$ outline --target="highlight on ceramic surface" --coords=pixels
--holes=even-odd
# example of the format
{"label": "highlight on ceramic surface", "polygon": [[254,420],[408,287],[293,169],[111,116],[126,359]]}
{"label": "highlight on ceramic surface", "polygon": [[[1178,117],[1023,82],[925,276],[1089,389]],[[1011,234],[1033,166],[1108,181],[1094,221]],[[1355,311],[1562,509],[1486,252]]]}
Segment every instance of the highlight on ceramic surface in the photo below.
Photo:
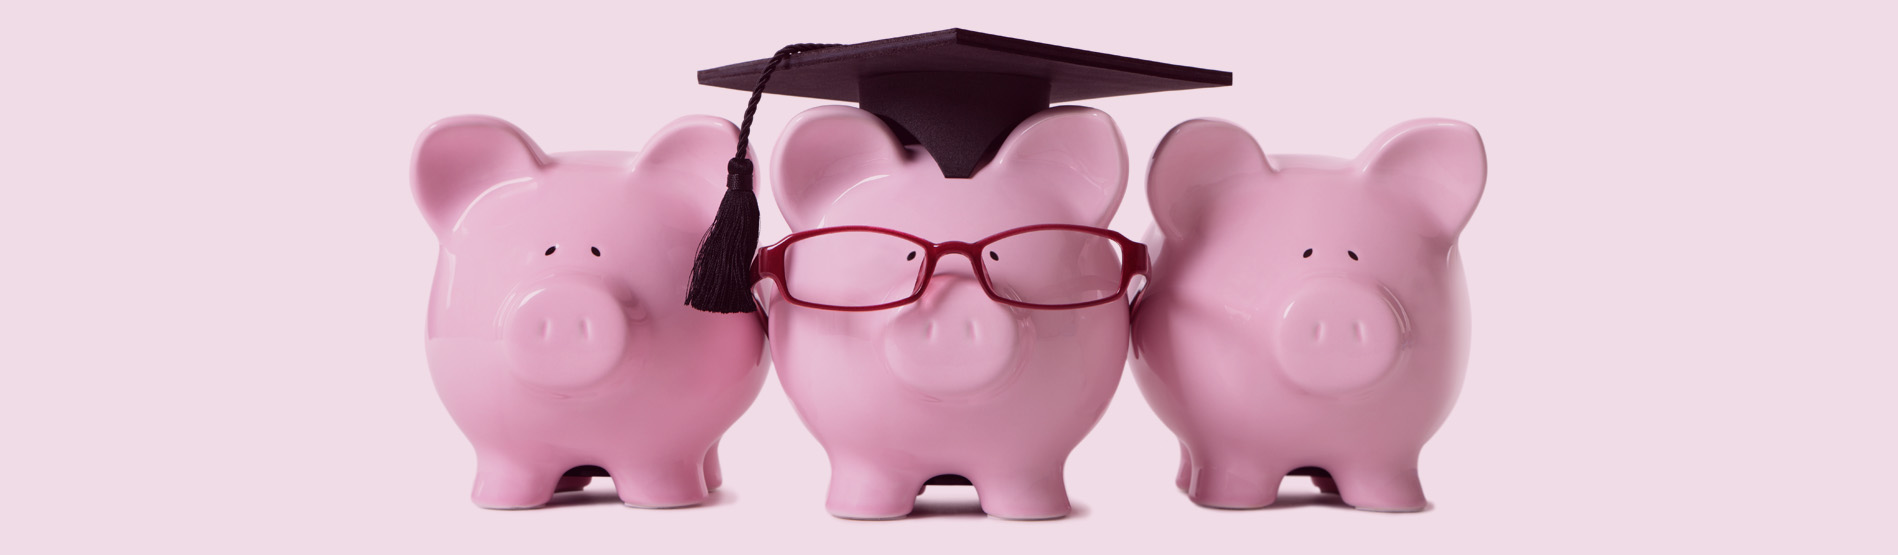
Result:
{"label": "highlight on ceramic surface", "polygon": [[747,409],[761,388],[767,370],[762,335],[754,316],[706,314],[681,305],[695,242],[708,223],[722,185],[703,168],[718,168],[730,154],[737,130],[727,120],[706,116],[684,116],[658,132],[641,152],[543,153],[523,131],[495,117],[465,116],[441,120],[423,133],[414,153],[413,189],[423,216],[440,241],[437,270],[427,312],[426,351],[436,388],[448,411],[474,447],[477,470],[471,498],[477,506],[498,509],[532,508],[545,504],[554,492],[583,489],[593,477],[610,476],[621,501],[634,507],[677,507],[701,503],[722,481],[716,453],[720,436]]}

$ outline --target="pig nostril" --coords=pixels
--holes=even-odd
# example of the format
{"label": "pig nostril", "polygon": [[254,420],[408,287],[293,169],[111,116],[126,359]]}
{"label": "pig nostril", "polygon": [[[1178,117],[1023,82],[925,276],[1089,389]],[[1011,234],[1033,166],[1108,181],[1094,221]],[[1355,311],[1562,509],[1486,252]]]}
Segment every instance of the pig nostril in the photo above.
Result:
{"label": "pig nostril", "polygon": [[543,340],[550,338],[552,325],[551,320],[544,319],[541,328],[541,336]]}
{"label": "pig nostril", "polygon": [[591,339],[592,335],[591,331],[592,325],[590,319],[582,319],[580,322],[580,328],[583,338]]}
{"label": "pig nostril", "polygon": [[1366,325],[1361,321],[1356,321],[1354,324],[1354,330],[1356,337],[1361,344],[1366,340]]}
{"label": "pig nostril", "polygon": [[978,338],[977,330],[975,322],[971,321],[966,324],[965,334],[968,339],[973,340]]}
{"label": "pig nostril", "polygon": [[1314,339],[1321,342],[1324,338],[1324,324],[1321,322],[1315,325],[1313,329]]}

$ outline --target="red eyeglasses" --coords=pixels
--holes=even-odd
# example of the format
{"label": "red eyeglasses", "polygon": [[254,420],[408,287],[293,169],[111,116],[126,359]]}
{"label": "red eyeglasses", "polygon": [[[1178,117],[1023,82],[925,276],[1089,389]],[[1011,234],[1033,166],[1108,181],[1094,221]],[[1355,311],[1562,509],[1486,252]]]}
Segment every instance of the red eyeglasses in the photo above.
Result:
{"label": "red eyeglasses", "polygon": [[970,261],[975,278],[990,298],[1007,305],[1033,309],[1078,309],[1111,302],[1125,294],[1134,276],[1148,273],[1147,247],[1111,230],[1068,224],[1044,224],[1011,229],[972,243],[956,241],[935,243],[899,231],[869,226],[839,226],[793,233],[774,245],[762,248],[754,261],[754,280],[771,278],[788,301],[798,306],[839,311],[875,311],[904,305],[921,299],[943,254],[960,254]]}

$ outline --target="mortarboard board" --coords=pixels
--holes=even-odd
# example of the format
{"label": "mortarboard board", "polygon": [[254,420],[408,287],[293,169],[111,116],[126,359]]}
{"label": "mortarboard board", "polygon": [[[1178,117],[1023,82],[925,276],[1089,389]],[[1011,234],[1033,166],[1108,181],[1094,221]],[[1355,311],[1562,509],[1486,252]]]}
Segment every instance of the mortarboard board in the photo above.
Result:
{"label": "mortarboard board", "polygon": [[751,119],[762,92],[860,103],[861,108],[882,118],[905,144],[919,145],[929,152],[947,178],[970,178],[996,153],[1004,139],[1024,120],[1054,103],[1126,95],[1231,85],[1231,73],[1123,57],[958,29],[947,30],[849,45],[800,44],[784,47],[774,57],[699,71],[700,84],[753,91],[742,125],[739,150],[731,165],[727,196],[702,243],[686,304],[711,312],[751,312],[749,263],[757,241],[757,202],[750,188],[750,163],[743,159]]}
{"label": "mortarboard board", "polygon": [[[958,29],[952,29],[910,36],[809,50],[784,59],[763,92],[859,103],[863,109],[883,117],[906,144],[920,144],[931,153],[948,178],[966,178],[973,175],[1018,123],[1055,103],[1146,93],[1231,85],[1231,73],[1129,58]],[[724,66],[697,72],[700,84],[750,91],[756,86],[769,59]]]}

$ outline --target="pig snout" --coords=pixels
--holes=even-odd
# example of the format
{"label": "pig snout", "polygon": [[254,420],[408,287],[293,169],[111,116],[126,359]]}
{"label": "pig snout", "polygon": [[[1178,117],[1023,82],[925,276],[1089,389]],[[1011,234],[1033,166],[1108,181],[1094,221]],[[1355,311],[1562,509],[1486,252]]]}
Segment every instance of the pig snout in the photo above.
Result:
{"label": "pig snout", "polygon": [[1345,393],[1372,385],[1389,373],[1398,363],[1407,346],[1408,326],[1399,303],[1384,287],[1372,281],[1335,277],[1311,279],[1295,290],[1283,311],[1276,335],[1276,355],[1286,376],[1301,388],[1314,393],[1329,394]]}
{"label": "pig snout", "polygon": [[604,380],[619,366],[627,347],[628,320],[625,307],[605,284],[584,279],[554,278],[529,285],[523,289],[512,311],[503,317],[504,343],[514,376],[526,383],[557,392],[570,392],[587,388]]}
{"label": "pig snout", "polygon": [[1011,310],[987,297],[977,282],[967,277],[939,275],[934,277],[923,298],[906,307],[884,331],[884,354],[889,367],[898,379],[917,391],[939,399],[965,398],[990,391],[1005,383],[1017,367],[1022,354],[1021,322]]}

